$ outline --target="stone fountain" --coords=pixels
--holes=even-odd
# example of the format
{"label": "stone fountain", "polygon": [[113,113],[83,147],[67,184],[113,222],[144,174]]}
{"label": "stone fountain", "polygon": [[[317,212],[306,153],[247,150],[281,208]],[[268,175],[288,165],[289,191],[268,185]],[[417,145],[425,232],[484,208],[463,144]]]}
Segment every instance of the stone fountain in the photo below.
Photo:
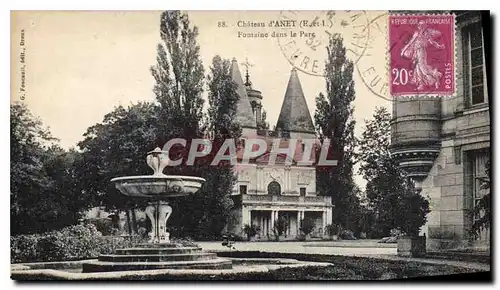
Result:
{"label": "stone fountain", "polygon": [[137,245],[133,248],[119,249],[112,255],[100,255],[97,261],[88,262],[83,264],[83,272],[93,272],[139,270],[160,269],[232,269],[231,260],[219,258],[215,253],[205,253],[198,247],[186,247],[180,244],[171,243],[169,234],[166,227],[166,223],[172,212],[168,201],[174,198],[196,193],[201,187],[205,179],[198,177],[170,175],[163,174],[163,170],[168,164],[168,152],[157,148],[147,154],[147,164],[153,169],[153,174],[148,176],[136,176],[118,177],[110,180],[122,194],[133,197],[140,197],[150,199],[149,205],[145,209],[146,216],[151,220],[152,229],[149,235],[149,242]]}

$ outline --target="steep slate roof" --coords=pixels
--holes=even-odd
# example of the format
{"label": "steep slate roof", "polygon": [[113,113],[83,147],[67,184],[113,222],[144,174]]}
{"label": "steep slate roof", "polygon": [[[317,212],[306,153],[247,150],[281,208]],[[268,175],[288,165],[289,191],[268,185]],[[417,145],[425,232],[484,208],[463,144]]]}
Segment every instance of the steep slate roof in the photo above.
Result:
{"label": "steep slate roof", "polygon": [[237,107],[237,114],[236,119],[242,127],[247,128],[256,128],[256,122],[250,102],[247,93],[236,59],[232,59],[231,72],[233,81],[237,84],[237,92],[239,96],[239,99]]}
{"label": "steep slate roof", "polygon": [[309,132],[314,133],[315,131],[313,123],[301,85],[298,77],[297,70],[294,68],[291,73],[284,99],[276,127],[282,130],[294,132]]}

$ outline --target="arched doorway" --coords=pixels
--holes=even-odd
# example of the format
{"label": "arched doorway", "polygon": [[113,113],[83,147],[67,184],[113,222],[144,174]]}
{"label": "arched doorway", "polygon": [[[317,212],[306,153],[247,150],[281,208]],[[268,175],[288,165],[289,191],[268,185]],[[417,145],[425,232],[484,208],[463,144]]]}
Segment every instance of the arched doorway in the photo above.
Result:
{"label": "arched doorway", "polygon": [[268,192],[268,194],[273,195],[280,195],[281,193],[281,187],[279,183],[275,181],[273,181],[269,183],[267,188]]}

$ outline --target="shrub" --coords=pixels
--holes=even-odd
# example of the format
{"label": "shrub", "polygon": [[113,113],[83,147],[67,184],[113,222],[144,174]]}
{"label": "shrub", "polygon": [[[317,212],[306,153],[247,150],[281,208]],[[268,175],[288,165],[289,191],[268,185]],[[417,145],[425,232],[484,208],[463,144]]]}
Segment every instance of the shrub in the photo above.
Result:
{"label": "shrub", "polygon": [[310,218],[305,218],[301,220],[300,231],[302,231],[303,234],[307,236],[308,235],[314,230],[315,226],[315,225],[314,221]]}
{"label": "shrub", "polygon": [[282,217],[279,217],[278,219],[274,221],[273,230],[273,231],[276,241],[279,241],[279,237],[284,234],[288,226],[287,220]]}
{"label": "shrub", "polygon": [[113,230],[114,228],[113,227],[112,220],[107,218],[94,218],[90,219],[87,219],[86,222],[95,225],[96,229],[104,235],[112,235]]}
{"label": "shrub", "polygon": [[402,206],[400,213],[400,217],[396,220],[400,230],[407,235],[412,236],[418,236],[420,228],[426,223],[427,219],[427,215],[430,211],[429,206],[429,202],[425,198],[415,191],[409,191],[403,195],[402,200]]}
{"label": "shrub", "polygon": [[72,260],[95,258],[101,253],[106,254],[112,253],[115,249],[120,248],[130,247],[142,241],[139,237],[103,236],[92,223],[76,225],[67,227],[57,231],[52,231],[41,234],[19,235],[11,237],[11,263],[28,262],[47,262],[51,261]]}
{"label": "shrub", "polygon": [[170,238],[171,243],[181,244],[184,247],[198,247],[199,245],[192,239],[188,237],[186,238]]}
{"label": "shrub", "polygon": [[250,225],[246,224],[243,228],[244,233],[247,235],[247,240],[249,240],[260,232],[260,227],[253,224]]}
{"label": "shrub", "polygon": [[349,230],[342,230],[339,236],[341,239],[346,240],[357,240],[357,239],[354,234],[353,231]]}
{"label": "shrub", "polygon": [[38,248],[38,235],[20,235],[16,236],[11,236],[10,240],[11,248],[11,262],[30,261],[33,257],[37,257],[41,254]]}
{"label": "shrub", "polygon": [[328,224],[325,228],[325,232],[326,232],[328,236],[333,237],[334,235],[338,235],[339,227],[337,224]]}

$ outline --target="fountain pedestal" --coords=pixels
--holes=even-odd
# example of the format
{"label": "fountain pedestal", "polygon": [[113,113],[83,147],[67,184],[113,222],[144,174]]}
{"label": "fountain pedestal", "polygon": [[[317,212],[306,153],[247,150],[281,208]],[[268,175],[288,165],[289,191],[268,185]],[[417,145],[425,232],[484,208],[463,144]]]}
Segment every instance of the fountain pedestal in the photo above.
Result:
{"label": "fountain pedestal", "polygon": [[170,234],[166,230],[166,223],[172,212],[172,209],[166,201],[155,201],[157,202],[152,202],[146,207],[145,212],[148,217],[151,221],[152,228],[149,234],[150,239],[149,242],[152,243],[166,243],[170,242]]}

